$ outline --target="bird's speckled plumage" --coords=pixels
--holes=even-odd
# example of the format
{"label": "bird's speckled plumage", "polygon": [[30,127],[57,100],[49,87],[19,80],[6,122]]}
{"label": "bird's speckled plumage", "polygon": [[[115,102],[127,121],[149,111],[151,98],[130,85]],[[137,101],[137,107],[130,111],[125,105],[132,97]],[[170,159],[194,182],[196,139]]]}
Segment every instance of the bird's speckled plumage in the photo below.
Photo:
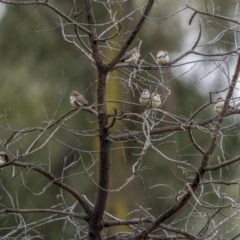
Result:
{"label": "bird's speckled plumage", "polygon": [[143,89],[139,99],[139,101],[143,106],[147,106],[149,104],[150,96],[150,91],[147,89]]}
{"label": "bird's speckled plumage", "polygon": [[158,108],[161,104],[161,95],[159,93],[155,92],[154,91],[151,95],[151,99],[152,107],[154,108]]}
{"label": "bird's speckled plumage", "polygon": [[140,56],[139,49],[140,48],[136,47],[131,50],[125,53],[123,57],[122,57],[120,61],[122,62],[129,63],[133,63],[137,64],[137,62]]}
{"label": "bird's speckled plumage", "polygon": [[158,51],[156,58],[156,60],[158,64],[163,65],[168,63],[170,59],[169,57],[169,53],[167,51],[163,51],[162,50]]}
{"label": "bird's speckled plumage", "polygon": [[[225,101],[224,101],[222,97],[218,97],[216,100],[216,104],[214,106],[214,111],[218,114],[220,114],[222,111],[224,104]],[[235,108],[229,105],[228,106],[227,110],[231,110],[235,109]]]}
{"label": "bird's speckled plumage", "polygon": [[76,91],[73,91],[70,97],[70,101],[73,106],[76,107],[80,107],[87,106],[89,105],[87,100],[84,97],[84,96]]}

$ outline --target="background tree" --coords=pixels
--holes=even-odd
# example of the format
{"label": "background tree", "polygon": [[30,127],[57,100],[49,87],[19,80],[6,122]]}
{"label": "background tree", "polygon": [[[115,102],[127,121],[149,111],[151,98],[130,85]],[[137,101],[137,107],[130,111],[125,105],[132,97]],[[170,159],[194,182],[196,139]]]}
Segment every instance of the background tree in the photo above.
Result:
{"label": "background tree", "polygon": [[[239,234],[239,195],[238,191],[239,155],[238,80],[240,66],[238,32],[238,3],[222,1],[156,1],[152,0],[76,1],[61,2],[57,1],[10,1],[0,0],[4,13],[1,23],[2,36],[0,40],[1,62],[0,66],[1,88],[1,168],[1,218],[0,235],[2,239],[106,239],[236,239]],[[138,101],[141,91],[145,88],[161,93],[162,106],[157,109],[141,106]],[[73,89],[85,95],[91,106],[73,110],[68,100]],[[140,47],[141,56],[137,64],[119,62],[124,53],[136,46]],[[158,66],[155,57],[158,50],[167,50],[170,54],[171,62],[164,66]],[[222,113],[218,116],[212,109],[215,99],[219,95],[226,99]],[[234,110],[227,111],[228,104],[235,106]]]}

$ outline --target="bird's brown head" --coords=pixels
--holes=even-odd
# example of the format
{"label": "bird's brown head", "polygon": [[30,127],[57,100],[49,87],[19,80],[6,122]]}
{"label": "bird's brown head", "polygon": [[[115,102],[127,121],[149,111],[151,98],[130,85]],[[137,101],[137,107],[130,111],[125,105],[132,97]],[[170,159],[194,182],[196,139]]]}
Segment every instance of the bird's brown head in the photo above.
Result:
{"label": "bird's brown head", "polygon": [[150,93],[148,89],[143,89],[142,92],[142,94],[149,94]]}
{"label": "bird's brown head", "polygon": [[132,51],[137,52],[139,52],[139,48],[138,47],[134,47],[132,50]]}
{"label": "bird's brown head", "polygon": [[169,53],[168,52],[163,50],[159,50],[157,54],[161,54],[159,53],[166,54],[168,57],[169,55]]}
{"label": "bird's brown head", "polygon": [[224,101],[223,100],[223,98],[221,97],[217,97],[216,102]]}
{"label": "bird's brown head", "polygon": [[161,96],[161,94],[157,92],[154,92],[150,95],[153,97],[155,97],[160,98]]}
{"label": "bird's brown head", "polygon": [[80,94],[76,91],[72,91],[71,97],[72,96],[74,96],[75,97],[79,95]]}

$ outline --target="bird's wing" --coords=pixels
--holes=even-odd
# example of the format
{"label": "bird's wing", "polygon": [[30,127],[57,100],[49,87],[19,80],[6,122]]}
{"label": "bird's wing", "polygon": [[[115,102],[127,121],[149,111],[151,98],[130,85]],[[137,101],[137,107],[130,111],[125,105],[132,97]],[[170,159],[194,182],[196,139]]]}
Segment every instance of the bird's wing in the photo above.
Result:
{"label": "bird's wing", "polygon": [[222,108],[224,104],[224,102],[220,101],[222,102],[217,102],[215,105],[216,108]]}
{"label": "bird's wing", "polygon": [[150,96],[145,94],[143,94],[139,97],[142,99],[147,100],[145,99],[150,99]]}
{"label": "bird's wing", "polygon": [[162,51],[157,54],[157,58],[165,58],[167,54],[164,52]]}
{"label": "bird's wing", "polygon": [[[215,104],[216,109],[217,108],[223,108],[224,104],[224,101],[222,101]],[[235,110],[236,108],[230,105],[228,105],[227,110]]]}
{"label": "bird's wing", "polygon": [[120,61],[124,61],[131,58],[132,56],[132,54],[127,54],[125,53],[123,57],[122,57]]}
{"label": "bird's wing", "polygon": [[89,104],[87,100],[85,99],[83,99],[83,102],[84,106],[88,106]]}
{"label": "bird's wing", "polygon": [[77,95],[75,99],[77,103],[78,102],[79,102],[86,106],[87,104],[88,106],[88,101],[82,96],[83,97],[78,96]]}

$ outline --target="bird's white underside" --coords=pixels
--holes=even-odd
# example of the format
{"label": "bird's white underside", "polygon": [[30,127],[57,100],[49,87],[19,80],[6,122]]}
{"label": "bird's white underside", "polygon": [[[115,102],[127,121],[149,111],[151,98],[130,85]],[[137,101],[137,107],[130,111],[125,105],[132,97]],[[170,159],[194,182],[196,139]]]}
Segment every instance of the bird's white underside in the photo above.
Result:
{"label": "bird's white underside", "polygon": [[160,94],[155,94],[157,95],[152,96],[152,104],[153,108],[156,108],[160,106],[161,105],[161,101]]}
{"label": "bird's white underside", "polygon": [[165,57],[161,56],[157,56],[157,63],[160,64],[165,64],[169,62],[169,57],[167,54]]}
{"label": "bird's white underside", "polygon": [[149,103],[149,98],[144,98],[140,97],[139,100],[139,101],[142,105],[147,106]]}
{"label": "bird's white underside", "polygon": [[135,56],[133,56],[129,58],[124,60],[125,63],[135,63],[136,64],[138,60],[139,59]]}
{"label": "bird's white underside", "polygon": [[224,101],[220,101],[222,102],[217,102],[214,106],[214,111],[219,114],[221,113],[224,105]]}

